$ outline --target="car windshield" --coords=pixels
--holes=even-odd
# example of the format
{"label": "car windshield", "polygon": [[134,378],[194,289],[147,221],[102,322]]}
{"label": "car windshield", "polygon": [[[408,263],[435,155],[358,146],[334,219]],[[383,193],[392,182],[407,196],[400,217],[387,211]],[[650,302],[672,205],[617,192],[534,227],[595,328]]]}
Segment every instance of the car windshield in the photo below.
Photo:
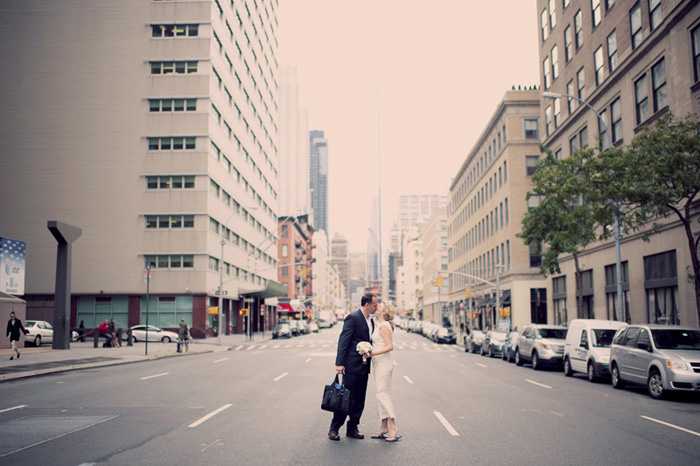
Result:
{"label": "car windshield", "polygon": [[29,320],[31,321],[26,321],[26,326],[28,327],[30,326],[34,326],[36,323],[36,321],[33,321]]}
{"label": "car windshield", "polygon": [[452,330],[447,328],[440,328],[438,331],[438,332],[440,335],[444,335],[452,333]]}
{"label": "car windshield", "polygon": [[485,335],[482,331],[476,330],[475,330],[472,332],[473,338],[483,338]]}
{"label": "car windshield", "polygon": [[564,329],[539,328],[537,332],[539,338],[554,339],[565,339],[567,330]]}
{"label": "car windshield", "polygon": [[594,347],[610,347],[614,336],[617,331],[616,329],[595,329],[593,330],[595,337],[595,342]]}
{"label": "car windshield", "polygon": [[692,350],[700,350],[700,330],[665,329],[653,329],[652,333],[655,345],[659,349]]}
{"label": "car windshield", "polygon": [[505,340],[507,336],[508,335],[504,332],[493,332],[491,336],[491,339],[494,340]]}

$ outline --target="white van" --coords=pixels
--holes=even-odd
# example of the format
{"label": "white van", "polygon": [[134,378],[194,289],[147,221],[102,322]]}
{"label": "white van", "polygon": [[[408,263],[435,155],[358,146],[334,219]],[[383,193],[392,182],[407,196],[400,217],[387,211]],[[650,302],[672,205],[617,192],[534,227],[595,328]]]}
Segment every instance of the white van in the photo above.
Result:
{"label": "white van", "polygon": [[620,328],[628,327],[628,323],[617,321],[590,319],[576,319],[570,323],[567,333],[564,351],[564,374],[569,377],[576,372],[587,373],[589,381],[594,382],[602,377],[609,377],[610,348],[614,336]]}

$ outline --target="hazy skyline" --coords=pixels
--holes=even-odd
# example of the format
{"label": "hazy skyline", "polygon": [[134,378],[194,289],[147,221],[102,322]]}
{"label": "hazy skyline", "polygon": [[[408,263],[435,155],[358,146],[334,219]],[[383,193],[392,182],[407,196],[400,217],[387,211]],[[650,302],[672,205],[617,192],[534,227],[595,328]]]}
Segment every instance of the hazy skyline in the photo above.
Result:
{"label": "hazy skyline", "polygon": [[[349,239],[351,252],[364,250],[368,238],[372,201],[377,195],[377,183],[381,178],[383,250],[388,251],[388,233],[393,223],[399,194],[448,194],[449,184],[484,128],[504,93],[512,87],[539,85],[537,18],[534,1],[504,0],[491,2],[439,1],[429,3],[392,0],[367,3],[368,9],[324,0],[283,0],[279,6],[279,64],[297,66],[299,78],[300,103],[309,109],[309,130],[324,130],[329,143],[329,238],[337,231]],[[378,151],[381,155],[381,177],[378,177]]]}

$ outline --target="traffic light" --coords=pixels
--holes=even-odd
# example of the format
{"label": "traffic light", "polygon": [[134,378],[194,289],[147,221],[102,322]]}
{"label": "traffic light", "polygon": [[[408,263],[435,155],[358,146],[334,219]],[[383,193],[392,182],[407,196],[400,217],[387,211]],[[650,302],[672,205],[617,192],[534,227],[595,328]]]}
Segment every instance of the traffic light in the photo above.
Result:
{"label": "traffic light", "polygon": [[467,288],[465,292],[466,299],[469,299],[470,297],[470,288]]}
{"label": "traffic light", "polygon": [[443,282],[444,284],[443,277],[439,275],[436,275],[433,279],[433,283],[435,287],[443,287]]}
{"label": "traffic light", "polygon": [[246,307],[245,309],[241,309],[239,312],[240,315],[243,316],[248,316],[248,310]]}

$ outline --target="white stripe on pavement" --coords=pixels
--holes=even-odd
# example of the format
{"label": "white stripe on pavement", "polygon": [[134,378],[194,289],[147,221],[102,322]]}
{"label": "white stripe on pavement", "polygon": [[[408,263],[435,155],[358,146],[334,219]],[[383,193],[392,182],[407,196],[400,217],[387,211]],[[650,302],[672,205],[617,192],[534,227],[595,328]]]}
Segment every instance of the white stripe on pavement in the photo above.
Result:
{"label": "white stripe on pavement", "polygon": [[238,351],[242,349],[243,347],[243,345],[238,345],[240,346],[236,347],[234,351]]}
{"label": "white stripe on pavement", "polygon": [[542,384],[531,380],[529,379],[525,379],[526,381],[535,385],[543,387],[548,389],[552,389],[552,387],[547,385]]}
{"label": "white stripe on pavement", "polygon": [[278,381],[290,373],[288,372],[286,372],[277,377],[273,379],[274,382]]}
{"label": "white stripe on pavement", "polygon": [[475,363],[475,365],[485,368],[489,367],[488,366],[480,363]]}
{"label": "white stripe on pavement", "polygon": [[403,376],[406,381],[410,384],[414,384],[414,382],[407,376],[405,375]]}
{"label": "white stripe on pavement", "polygon": [[444,417],[440,412],[434,411],[434,414],[447,430],[452,436],[459,436],[459,434]]}
{"label": "white stripe on pavement", "polygon": [[215,360],[214,363],[217,363],[225,361],[229,359],[230,358],[222,358],[224,359]]}
{"label": "white stripe on pavement", "polygon": [[307,358],[305,361],[305,363],[307,363],[311,361],[313,359],[311,358]]}
{"label": "white stripe on pavement", "polygon": [[19,405],[17,406],[0,410],[0,414],[1,413],[17,409],[19,409],[29,406],[27,405]]}
{"label": "white stripe on pavement", "polygon": [[257,347],[258,346],[254,344],[246,348],[247,351],[249,351]]}
{"label": "white stripe on pavement", "polygon": [[692,434],[700,437],[700,433],[687,429],[678,426],[662,421],[649,417],[642,415],[640,416],[642,418],[673,428]]}
{"label": "white stripe on pavement", "polygon": [[227,404],[223,406],[212,412],[201,418],[197,421],[189,425],[188,427],[193,428],[198,426],[212,417],[228,408],[232,406],[232,404]]}
{"label": "white stripe on pavement", "polygon": [[262,345],[259,349],[261,350],[267,347],[269,345]]}
{"label": "white stripe on pavement", "polygon": [[158,374],[150,376],[140,378],[142,379],[140,380],[145,380],[154,378],[164,376],[170,374],[169,372],[165,372],[165,373]]}
{"label": "white stripe on pavement", "polygon": [[282,345],[276,344],[278,345],[275,345],[271,348],[275,349],[280,347]]}

